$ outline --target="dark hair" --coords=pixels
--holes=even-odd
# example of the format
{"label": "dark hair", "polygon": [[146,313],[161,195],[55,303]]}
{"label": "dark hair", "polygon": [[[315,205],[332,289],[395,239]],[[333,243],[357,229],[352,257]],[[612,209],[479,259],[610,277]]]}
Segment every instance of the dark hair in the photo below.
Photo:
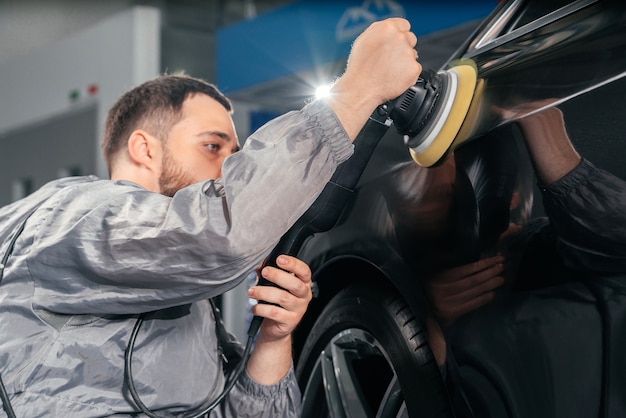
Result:
{"label": "dark hair", "polygon": [[130,135],[135,129],[143,129],[152,135],[162,140],[166,139],[172,126],[180,120],[182,107],[185,100],[196,94],[205,94],[220,103],[227,111],[232,112],[231,102],[212,84],[200,79],[185,75],[170,75],[166,74],[143,83],[127,92],[116,102],[108,112],[101,144],[103,155],[110,174],[113,157],[125,146]]}

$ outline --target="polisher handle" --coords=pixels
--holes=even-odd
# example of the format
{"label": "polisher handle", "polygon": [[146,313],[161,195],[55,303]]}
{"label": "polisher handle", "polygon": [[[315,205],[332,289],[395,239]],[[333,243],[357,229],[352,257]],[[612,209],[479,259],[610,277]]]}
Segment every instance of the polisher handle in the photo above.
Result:
{"label": "polisher handle", "polygon": [[[309,208],[283,236],[267,258],[262,266],[276,266],[276,258],[281,254],[296,256],[305,240],[316,233],[328,231],[336,224],[343,210],[347,204],[358,182],[378,143],[387,131],[390,125],[386,106],[381,106],[371,115],[354,142],[354,154],[346,161],[337,167],[336,171],[318,197]],[[255,336],[262,321],[262,317],[254,316],[248,331],[249,336]],[[258,285],[277,285],[259,276]]]}

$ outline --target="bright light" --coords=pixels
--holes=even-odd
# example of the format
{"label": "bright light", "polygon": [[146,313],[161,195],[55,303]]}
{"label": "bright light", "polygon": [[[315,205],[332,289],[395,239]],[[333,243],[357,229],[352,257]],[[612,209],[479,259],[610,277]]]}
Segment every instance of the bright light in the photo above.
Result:
{"label": "bright light", "polygon": [[317,87],[315,93],[317,99],[320,99],[329,95],[332,87],[332,84],[328,84],[326,85]]}

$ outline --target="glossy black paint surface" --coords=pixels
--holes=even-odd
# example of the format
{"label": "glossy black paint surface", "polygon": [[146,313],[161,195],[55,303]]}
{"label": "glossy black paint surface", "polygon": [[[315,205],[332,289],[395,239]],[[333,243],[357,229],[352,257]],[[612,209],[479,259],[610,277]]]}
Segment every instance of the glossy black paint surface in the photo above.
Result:
{"label": "glossy black paint surface", "polygon": [[[498,126],[548,106],[554,106],[626,75],[626,7],[617,1],[575,1],[547,15],[523,25],[497,23],[506,16],[513,17],[524,9],[524,2],[502,2],[499,8],[476,31],[473,38],[449,60],[448,65],[454,66],[456,62],[470,62],[476,66],[478,79],[476,91],[468,118],[461,129],[461,136],[472,138],[485,133]],[[541,11],[546,12],[555,7],[548,1],[542,3]]]}
{"label": "glossy black paint surface", "polygon": [[[563,112],[569,135],[580,154],[598,166],[626,179],[625,151],[626,111],[626,8],[620,1],[504,1],[453,56],[445,67],[470,62],[476,66],[479,83],[468,117],[461,129],[461,135],[468,140],[447,159],[432,169],[420,167],[412,160],[401,136],[391,126],[377,146],[336,225],[328,231],[315,234],[304,243],[299,256],[311,265],[318,292],[295,336],[296,358],[312,324],[327,303],[340,289],[362,282],[392,284],[416,315],[423,318],[427,303],[421,283],[433,272],[477,259],[480,255],[497,252],[497,239],[511,221],[522,224],[543,213],[535,176],[515,120],[549,106],[558,106]],[[510,205],[513,192],[519,193],[520,205],[512,211]],[[544,16],[546,9],[554,12]]]}
{"label": "glossy black paint surface", "polygon": [[531,168],[523,143],[516,130],[515,119],[548,106],[558,105],[563,111],[572,140],[585,157],[623,177],[626,173],[619,159],[626,119],[623,103],[626,90],[626,43],[626,8],[617,2],[575,2],[548,19],[540,19],[507,33],[504,23],[489,43],[477,46],[477,41],[489,28],[500,27],[495,23],[506,9],[517,2],[503,2],[451,59],[449,65],[460,59],[474,61],[483,86],[471,108],[470,118],[461,129],[471,140],[457,149],[454,156],[436,167],[424,168],[416,165],[393,127],[389,129],[374,152],[347,207],[337,225],[330,231],[315,235],[306,242],[300,254],[311,265],[322,290],[320,305],[340,287],[349,282],[362,279],[349,271],[357,265],[390,281],[409,299],[417,313],[424,307],[419,280],[432,271],[476,259],[480,253],[494,251],[490,247],[510,219],[509,200],[514,186],[519,179],[526,212],[534,208],[536,216],[542,214]]}

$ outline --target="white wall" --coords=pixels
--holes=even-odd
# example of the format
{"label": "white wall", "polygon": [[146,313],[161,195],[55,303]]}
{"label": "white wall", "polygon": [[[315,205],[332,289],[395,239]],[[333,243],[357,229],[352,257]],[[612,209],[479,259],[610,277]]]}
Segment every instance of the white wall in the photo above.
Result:
{"label": "white wall", "polygon": [[[160,63],[160,12],[157,8],[139,6],[120,13],[48,47],[0,65],[0,136],[5,132],[40,122],[45,119],[58,116],[88,102],[95,102],[98,108],[98,124],[94,127],[96,142],[100,138],[107,111],[122,93],[131,87],[158,74]],[[99,147],[96,147],[97,174],[106,178],[107,172],[99,153]],[[77,101],[70,100],[70,93],[75,90],[79,91],[80,97]],[[87,88],[92,85],[97,86],[97,93],[90,95]]]}

